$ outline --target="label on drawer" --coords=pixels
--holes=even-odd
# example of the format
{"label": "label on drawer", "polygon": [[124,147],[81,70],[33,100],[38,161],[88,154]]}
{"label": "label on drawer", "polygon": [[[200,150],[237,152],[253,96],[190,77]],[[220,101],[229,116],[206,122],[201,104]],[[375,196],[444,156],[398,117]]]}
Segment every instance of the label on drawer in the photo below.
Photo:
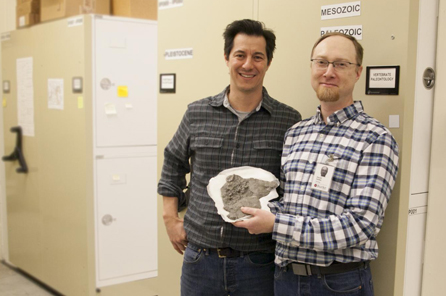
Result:
{"label": "label on drawer", "polygon": [[409,208],[408,215],[409,213],[409,216],[425,213],[427,212],[427,206],[422,206],[424,207],[415,207]]}
{"label": "label on drawer", "polygon": [[111,175],[111,184],[126,184],[126,175],[124,174],[115,174]]}

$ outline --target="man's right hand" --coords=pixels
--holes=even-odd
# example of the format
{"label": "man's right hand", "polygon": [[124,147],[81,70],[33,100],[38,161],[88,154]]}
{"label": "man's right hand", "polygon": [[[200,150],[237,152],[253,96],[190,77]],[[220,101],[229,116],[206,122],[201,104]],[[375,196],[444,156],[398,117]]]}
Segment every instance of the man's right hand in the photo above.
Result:
{"label": "man's right hand", "polygon": [[178,253],[182,255],[188,243],[186,233],[184,229],[184,221],[178,217],[178,198],[174,197],[163,197],[163,217],[168,236],[174,248]]}
{"label": "man's right hand", "polygon": [[187,245],[187,239],[185,230],[183,225],[184,221],[178,217],[164,217],[164,221],[169,238],[174,248],[179,254],[183,254]]}

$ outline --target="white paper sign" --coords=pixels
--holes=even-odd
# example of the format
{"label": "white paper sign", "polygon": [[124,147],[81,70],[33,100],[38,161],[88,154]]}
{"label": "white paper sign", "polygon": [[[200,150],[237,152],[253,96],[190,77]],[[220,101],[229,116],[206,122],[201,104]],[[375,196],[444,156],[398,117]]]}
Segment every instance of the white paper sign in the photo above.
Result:
{"label": "white paper sign", "polygon": [[5,41],[10,40],[11,37],[10,32],[4,32],[6,33],[2,33],[0,38],[2,42]]}
{"label": "white paper sign", "polygon": [[48,108],[51,109],[56,109],[63,110],[64,108],[64,80],[62,79],[48,79]]}
{"label": "white paper sign", "polygon": [[33,58],[31,57],[25,58],[17,59],[16,63],[17,71],[17,103],[18,121],[18,125],[21,126],[24,136],[35,136],[34,125],[34,104],[33,100],[34,96],[33,81]]}
{"label": "white paper sign", "polygon": [[351,26],[342,26],[328,27],[324,27],[320,28],[321,36],[327,33],[334,32],[338,32],[355,37],[358,40],[362,40],[362,25],[355,25]]}
{"label": "white paper sign", "polygon": [[396,69],[394,68],[389,68],[387,69],[370,69],[370,73],[369,86],[371,88],[395,88],[396,78]]}
{"label": "white paper sign", "polygon": [[174,89],[174,75],[162,75],[161,82],[161,88],[166,89]]}
{"label": "white paper sign", "polygon": [[106,103],[105,106],[105,114],[110,115],[115,115],[117,114],[117,110],[115,104],[111,103]]}
{"label": "white paper sign", "polygon": [[20,16],[19,19],[19,27],[21,27],[25,26],[26,22],[25,16]]}
{"label": "white paper sign", "polygon": [[67,26],[70,27],[80,26],[83,25],[83,16],[79,16],[77,17],[68,19],[67,22]]}
{"label": "white paper sign", "polygon": [[3,92],[5,93],[9,93],[10,91],[10,82],[8,81],[3,81]]}
{"label": "white paper sign", "polygon": [[389,128],[399,128],[399,122],[400,118],[399,115],[389,115]]}
{"label": "white paper sign", "polygon": [[357,1],[353,2],[337,4],[321,6],[321,20],[323,20],[341,18],[349,17],[358,16],[361,14],[361,6],[360,1]]}
{"label": "white paper sign", "polygon": [[158,9],[161,10],[166,9],[183,6],[183,0],[159,0],[158,3]]}
{"label": "white paper sign", "polygon": [[182,49],[173,49],[165,50],[164,56],[166,60],[181,59],[188,59],[193,58],[193,48],[184,48]]}

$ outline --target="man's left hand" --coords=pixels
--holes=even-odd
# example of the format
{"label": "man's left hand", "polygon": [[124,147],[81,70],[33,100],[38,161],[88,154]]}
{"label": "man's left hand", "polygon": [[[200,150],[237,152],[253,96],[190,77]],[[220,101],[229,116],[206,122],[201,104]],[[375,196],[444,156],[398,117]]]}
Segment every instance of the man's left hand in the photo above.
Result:
{"label": "man's left hand", "polygon": [[246,220],[234,222],[233,225],[237,227],[246,228],[249,232],[251,234],[271,233],[273,230],[275,219],[275,215],[268,211],[254,208],[246,207],[242,207],[241,210],[243,213],[251,215],[252,217]]}

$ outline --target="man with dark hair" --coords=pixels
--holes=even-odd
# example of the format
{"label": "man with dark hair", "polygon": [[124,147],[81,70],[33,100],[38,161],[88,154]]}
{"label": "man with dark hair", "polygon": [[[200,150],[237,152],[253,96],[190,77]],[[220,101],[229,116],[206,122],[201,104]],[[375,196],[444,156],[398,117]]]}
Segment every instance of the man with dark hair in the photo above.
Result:
{"label": "man with dark hair", "polygon": [[275,34],[271,30],[265,29],[257,22],[250,20],[243,20],[234,22],[228,25],[225,30],[223,35],[225,43],[224,44],[224,51],[225,57],[229,57],[234,44],[234,39],[237,34],[241,33],[245,34],[249,36],[263,36],[266,43],[266,48],[267,64],[269,65],[273,57],[273,53],[276,47],[275,44]]}
{"label": "man with dark hair", "polygon": [[390,131],[378,121],[365,113],[361,101],[353,101],[353,89],[362,72],[362,47],[353,37],[339,33],[330,33],[323,36],[315,43],[311,55],[311,83],[320,102],[316,115],[298,123],[287,131],[282,158],[282,168],[285,184],[284,196],[278,202],[270,203],[271,212],[252,208],[241,208],[242,211],[254,217],[234,224],[247,229],[251,234],[272,233],[276,243],[275,295],[281,296],[296,295],[296,291],[301,291],[301,295],[373,295],[373,286],[369,263],[378,257],[378,248],[376,237],[382,226],[384,215],[395,181],[398,169],[398,146]]}
{"label": "man with dark hair", "polygon": [[[209,180],[225,169],[242,166],[253,166],[269,171],[279,178],[280,172],[280,162],[285,131],[301,119],[300,114],[292,108],[271,98],[263,86],[263,79],[271,63],[275,46],[275,35],[260,22],[246,19],[232,22],[224,31],[225,45],[225,60],[230,72],[230,84],[220,94],[196,101],[189,105],[177,131],[165,149],[164,156],[164,163],[158,187],[158,193],[163,196],[164,211],[163,216],[169,238],[175,250],[184,255],[181,280],[181,295],[213,295],[250,296],[273,295],[274,273],[274,251],[275,243],[271,238],[271,234],[251,235],[247,230],[234,227],[231,223],[226,223],[218,213],[213,201],[206,191]],[[188,208],[183,222],[178,215],[178,208],[187,203]],[[186,195],[186,176],[191,174]]]}

